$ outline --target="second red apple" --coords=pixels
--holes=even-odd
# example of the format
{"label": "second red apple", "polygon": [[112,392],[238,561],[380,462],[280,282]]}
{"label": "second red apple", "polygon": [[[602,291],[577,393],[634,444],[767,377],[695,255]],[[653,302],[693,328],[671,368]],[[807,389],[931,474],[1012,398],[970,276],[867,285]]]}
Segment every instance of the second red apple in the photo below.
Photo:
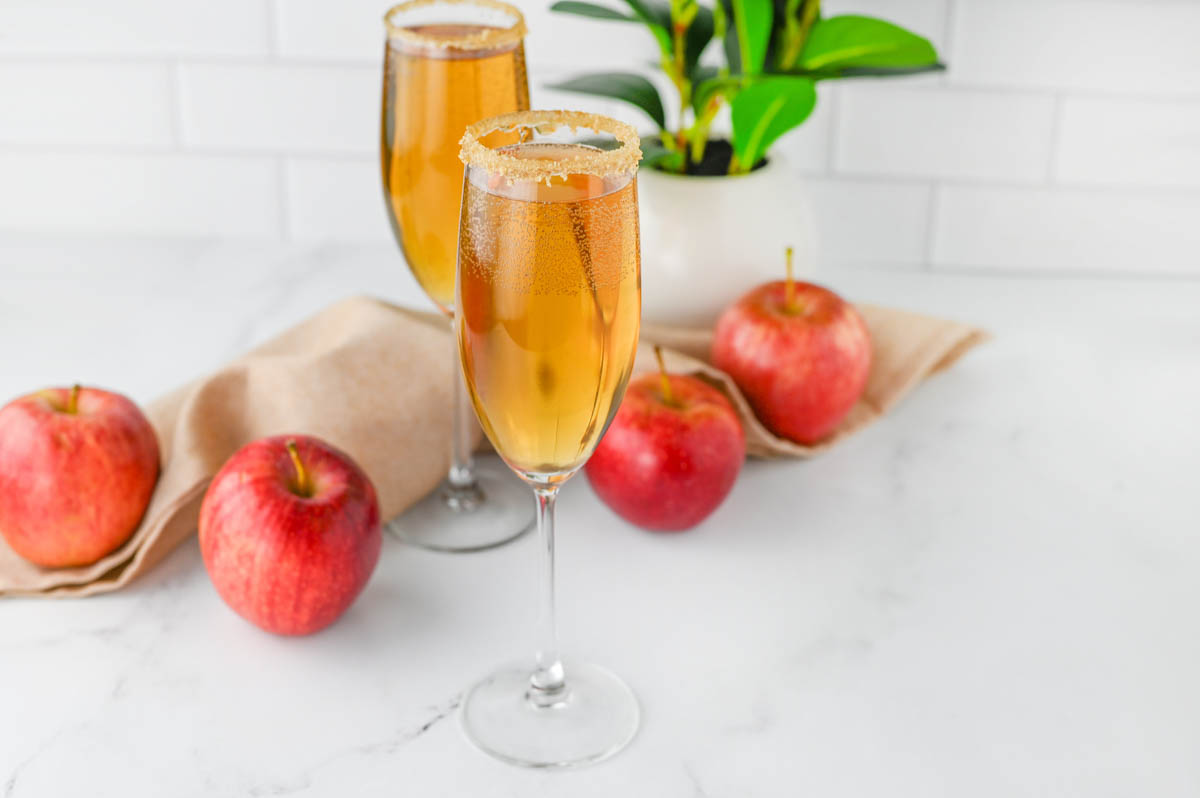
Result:
{"label": "second red apple", "polygon": [[659,531],[679,531],[698,525],[724,501],[737,477],[745,457],[745,438],[737,414],[728,399],[718,390],[696,377],[666,374],[664,369],[658,374],[645,374],[630,383],[618,412],[584,470],[596,494],[619,515],[637,526]]}
{"label": "second red apple", "polygon": [[865,390],[871,367],[872,347],[868,328],[853,306],[825,287],[791,280],[791,254],[788,250],[788,279],[756,287],[726,310],[718,320],[712,350],[713,364],[733,378],[764,425],[777,435],[809,446],[832,434]]}
{"label": "second red apple", "polygon": [[281,635],[311,634],[331,624],[347,610],[365,586],[378,561],[382,544],[380,514],[376,492],[369,478],[347,454],[316,438],[298,435],[265,438],[248,444],[234,454],[218,472],[203,498],[199,519],[199,541],[204,563],[218,593],[233,610],[262,629]]}

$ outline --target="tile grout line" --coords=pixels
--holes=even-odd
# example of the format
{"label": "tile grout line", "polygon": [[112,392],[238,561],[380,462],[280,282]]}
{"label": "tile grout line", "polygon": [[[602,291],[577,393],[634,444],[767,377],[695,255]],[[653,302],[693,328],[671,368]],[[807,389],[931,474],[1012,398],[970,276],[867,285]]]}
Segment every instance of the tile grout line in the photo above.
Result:
{"label": "tile grout line", "polygon": [[50,143],[0,142],[0,154],[57,155],[104,157],[145,157],[149,158],[167,156],[201,157],[206,156],[271,160],[278,157],[313,160],[325,160],[343,163],[368,163],[379,158],[368,150],[262,149],[227,147],[214,147],[190,145],[177,149],[173,146],[134,144],[81,145]]}
{"label": "tile grout line", "polygon": [[1065,102],[1061,93],[1056,93],[1054,103],[1050,134],[1050,144],[1044,179],[1045,186],[1053,186],[1057,184],[1056,178],[1059,159],[1061,155],[1061,136]]}
{"label": "tile grout line", "polygon": [[955,263],[939,264],[921,273],[931,275],[944,275],[971,278],[1000,278],[1079,281],[1096,280],[1126,280],[1136,282],[1178,282],[1191,283],[1200,282],[1200,274],[1167,270],[1132,271],[1120,269],[1103,269],[1089,268],[1073,269],[1058,267],[1020,266],[995,266],[973,265],[961,261]]}
{"label": "tile grout line", "polygon": [[[967,188],[980,190],[1071,193],[1097,196],[1168,197],[1200,200],[1200,183],[1192,185],[1159,184],[1147,182],[1106,183],[1102,182],[1060,181],[1046,184],[1045,179],[1017,180],[973,176],[959,177],[940,175],[831,170],[827,163],[817,170],[798,168],[797,173],[806,178],[840,183],[849,186],[869,185],[923,187],[934,183],[943,188]],[[342,164],[368,164],[378,157],[367,150],[265,149],[208,146],[183,143],[179,146],[125,145],[86,145],[0,142],[0,154],[48,156],[63,155],[103,158],[107,157],[184,158],[218,157],[267,161],[282,159],[290,161],[327,161]],[[182,109],[178,109],[179,119],[172,119],[172,130],[182,127]]]}
{"label": "tile grout line", "polygon": [[293,240],[292,229],[290,189],[291,185],[291,171],[289,159],[281,154],[278,158],[278,188],[279,195],[278,206],[280,214],[280,228],[279,233],[282,240],[286,242]]}
{"label": "tile grout line", "polygon": [[922,187],[934,183],[943,187],[1006,191],[1045,192],[1049,190],[1059,193],[1070,193],[1106,196],[1169,196],[1200,199],[1200,184],[1183,186],[1141,183],[1061,182],[1049,185],[1037,180],[1011,180],[981,177],[961,177],[927,174],[894,174],[879,172],[844,171],[831,175],[825,175],[813,171],[799,170],[805,177],[831,180],[848,185],[872,185]]}
{"label": "tile grout line", "polygon": [[955,52],[955,39],[954,26],[958,18],[956,0],[946,0],[946,6],[943,17],[945,49],[945,54],[948,61],[947,70],[944,74],[944,80],[943,85],[948,85],[950,73],[953,67]]}
{"label": "tile grout line", "polygon": [[265,5],[264,12],[266,16],[267,30],[267,42],[268,62],[272,63],[278,61],[281,55],[281,30],[282,8],[279,0],[264,0]]}
{"label": "tile grout line", "polygon": [[[126,65],[151,65],[168,59],[186,66],[242,66],[247,67],[281,65],[317,68],[371,70],[379,70],[378,59],[344,57],[330,58],[311,56],[291,56],[265,52],[258,55],[152,54],[128,56],[99,53],[72,53],[42,54],[0,53],[0,63],[20,63],[51,66]],[[958,93],[969,92],[1003,95],[1042,96],[1104,100],[1116,102],[1200,105],[1200,92],[1181,92],[1153,93],[1045,85],[1035,86],[956,81],[951,83],[923,86],[906,86],[913,91]],[[578,71],[569,65],[533,64],[530,70],[542,73],[561,73]],[[948,75],[954,71],[951,63]]]}
{"label": "tile grout line", "polygon": [[836,167],[838,146],[842,126],[843,112],[843,99],[840,91],[830,92],[830,100],[832,104],[830,116],[826,157],[824,175],[829,178],[838,178],[838,172]]}
{"label": "tile grout line", "polygon": [[172,59],[168,65],[169,93],[172,141],[173,145],[172,152],[182,152],[186,150],[184,143],[184,128],[182,67],[178,59]]}
{"label": "tile grout line", "polygon": [[253,54],[241,54],[151,53],[143,55],[118,55],[103,53],[11,54],[0,53],[0,64],[18,64],[32,66],[144,66],[162,62],[166,59],[173,59],[192,66],[231,67],[263,67],[282,63],[292,66],[337,69],[380,69],[379,61],[375,59],[344,57],[340,58],[328,58],[316,56],[286,56],[265,51]]}
{"label": "tile grout line", "polygon": [[926,210],[926,227],[924,233],[923,251],[924,251],[923,271],[930,272],[935,268],[934,261],[934,248],[937,218],[940,208],[940,197],[941,187],[936,181],[930,184]]}

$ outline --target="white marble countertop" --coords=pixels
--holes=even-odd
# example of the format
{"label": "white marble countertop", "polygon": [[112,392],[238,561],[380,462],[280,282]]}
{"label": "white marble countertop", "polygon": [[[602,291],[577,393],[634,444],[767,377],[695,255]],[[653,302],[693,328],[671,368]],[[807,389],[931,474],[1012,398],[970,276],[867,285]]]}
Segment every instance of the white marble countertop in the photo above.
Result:
{"label": "white marble countertop", "polygon": [[[254,629],[223,606],[206,577],[194,539],[125,592],[82,601],[0,599],[0,796],[364,795],[637,797],[900,796],[1192,796],[1200,794],[1200,391],[1200,283],[905,274],[880,271],[821,275],[848,297],[964,318],[990,327],[997,338],[921,388],[886,420],[815,462],[750,462],[727,503],[703,527],[676,537],[629,528],[598,503],[582,478],[567,487],[559,510],[563,648],[620,672],[643,700],[644,725],[630,749],[607,763],[577,771],[542,773],[507,767],[473,750],[453,715],[459,691],[494,665],[530,650],[535,554],[532,538],[489,553],[453,556],[417,551],[388,540],[377,572],[359,601],[339,623],[311,639],[278,639]],[[113,387],[143,401],[231,356],[337,298],[364,291],[419,305],[420,295],[390,249],[238,244],[17,240],[0,241],[0,397],[76,380]]]}

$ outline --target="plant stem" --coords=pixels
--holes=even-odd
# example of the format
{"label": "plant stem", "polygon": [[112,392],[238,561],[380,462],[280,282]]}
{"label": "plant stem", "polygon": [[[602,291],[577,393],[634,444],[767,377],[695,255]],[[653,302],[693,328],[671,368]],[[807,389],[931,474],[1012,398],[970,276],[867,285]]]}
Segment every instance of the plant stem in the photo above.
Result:
{"label": "plant stem", "polygon": [[793,69],[801,56],[809,34],[820,14],[820,0],[789,0],[786,13],[785,27],[783,33],[785,41],[777,61],[778,68],[785,71]]}
{"label": "plant stem", "polygon": [[699,164],[703,159],[705,153],[707,142],[707,129],[701,127],[698,121],[689,131],[690,145],[689,159],[692,163]]}
{"label": "plant stem", "polygon": [[655,344],[654,349],[655,356],[658,363],[661,389],[664,402],[668,405],[674,405],[675,403],[668,373],[665,364],[661,347]]}
{"label": "plant stem", "polygon": [[296,493],[304,497],[310,497],[312,493],[311,485],[307,471],[304,466],[299,454],[295,439],[289,439],[285,445],[294,467],[296,474],[296,478],[295,489]]}
{"label": "plant stem", "polygon": [[77,383],[72,386],[69,394],[66,411],[69,414],[73,414],[77,413],[78,405],[78,399],[81,389],[81,385]]}
{"label": "plant stem", "polygon": [[688,133],[691,143],[691,162],[698,164],[703,160],[708,140],[708,135],[712,124],[724,101],[723,95],[717,93],[709,100],[703,113],[696,118]]}
{"label": "plant stem", "polygon": [[785,310],[790,313],[795,311],[795,289],[793,259],[794,253],[794,249],[791,245],[786,248],[786,270],[785,293]]}
{"label": "plant stem", "polygon": [[558,485],[539,485],[534,488],[537,501],[537,525],[542,552],[541,565],[542,588],[540,604],[539,633],[540,639],[536,654],[536,667],[530,678],[529,700],[537,707],[547,708],[562,704],[566,697],[565,672],[559,655],[556,624],[555,543],[554,525],[555,519],[555,506],[558,490]]}
{"label": "plant stem", "polygon": [[684,162],[681,167],[681,171],[686,171],[688,137],[685,122],[690,105],[692,86],[686,74],[686,36],[689,25],[677,22],[673,27],[673,58],[668,73],[679,95],[679,109],[678,128],[671,134],[675,141],[677,148],[685,153]]}

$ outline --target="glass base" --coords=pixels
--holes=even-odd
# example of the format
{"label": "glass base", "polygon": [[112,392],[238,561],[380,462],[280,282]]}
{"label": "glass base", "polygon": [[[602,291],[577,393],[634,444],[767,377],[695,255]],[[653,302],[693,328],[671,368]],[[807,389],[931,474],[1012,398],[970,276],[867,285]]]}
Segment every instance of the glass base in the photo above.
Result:
{"label": "glass base", "polygon": [[422,500],[385,525],[386,531],[408,544],[442,552],[468,552],[489,549],[516,539],[534,526],[536,504],[527,485],[518,478],[494,454],[475,458],[476,485],[465,488],[457,487],[446,481]]}
{"label": "glass base", "polygon": [[539,706],[529,697],[531,665],[514,664],[503,668],[473,687],[464,698],[460,717],[463,730],[472,743],[486,753],[508,763],[533,768],[562,768],[599,762],[622,750],[635,736],[640,720],[640,705],[629,687],[609,671],[593,665],[567,661],[565,667],[567,688],[561,700],[549,706]]}

